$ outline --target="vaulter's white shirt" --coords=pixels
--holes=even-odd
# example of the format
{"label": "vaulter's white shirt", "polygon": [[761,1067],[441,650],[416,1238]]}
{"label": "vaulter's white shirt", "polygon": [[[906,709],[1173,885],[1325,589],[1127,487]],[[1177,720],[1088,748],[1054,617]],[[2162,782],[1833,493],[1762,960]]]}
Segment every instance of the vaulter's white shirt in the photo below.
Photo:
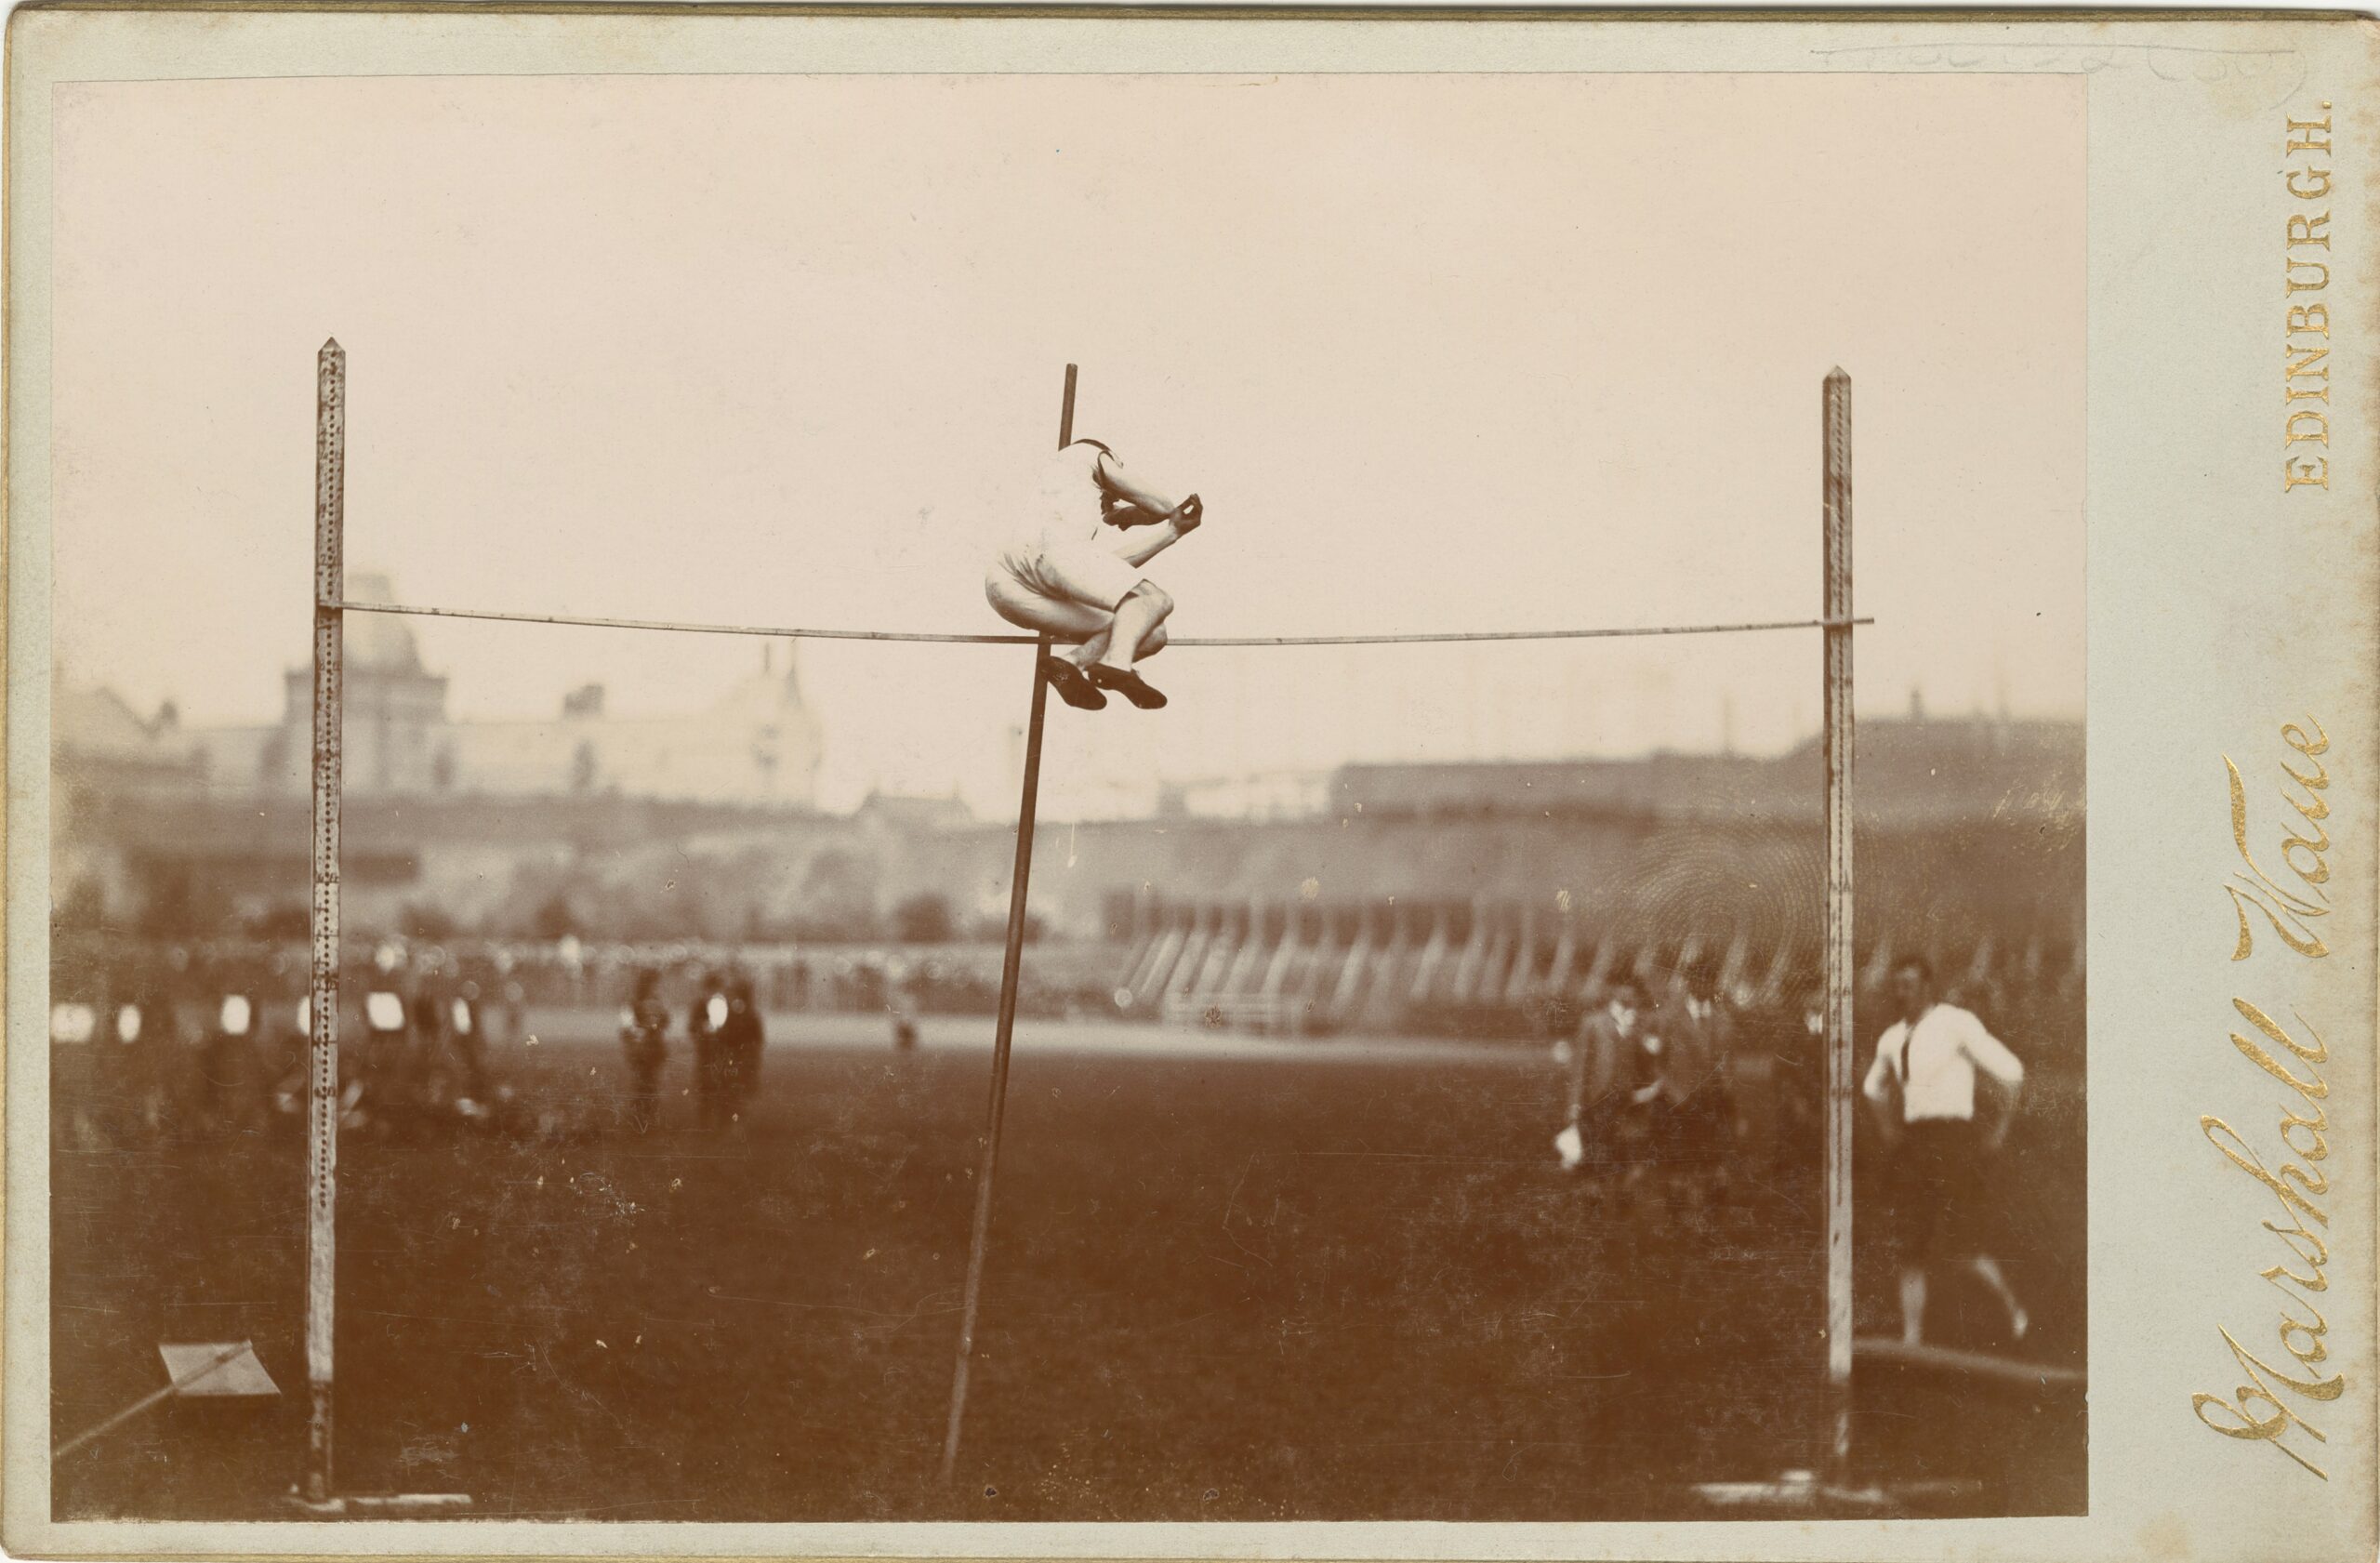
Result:
{"label": "vaulter's white shirt", "polygon": [[1105,453],[1095,443],[1078,441],[1064,447],[1043,464],[1028,521],[1006,550],[1012,557],[1028,558],[1101,539],[1104,527],[1104,491],[1098,480],[1099,465]]}
{"label": "vaulter's white shirt", "polygon": [[1920,1017],[1913,1029],[1908,1022],[1897,1023],[1883,1035],[1862,1087],[1864,1096],[1881,1105],[1889,1099],[1889,1078],[1897,1077],[1903,1084],[1903,1117],[1908,1122],[1938,1119],[1973,1120],[1976,1072],[1978,1067],[2007,1085],[2016,1086],[2025,1078],[2022,1063],[1967,1010],[1939,1002]]}

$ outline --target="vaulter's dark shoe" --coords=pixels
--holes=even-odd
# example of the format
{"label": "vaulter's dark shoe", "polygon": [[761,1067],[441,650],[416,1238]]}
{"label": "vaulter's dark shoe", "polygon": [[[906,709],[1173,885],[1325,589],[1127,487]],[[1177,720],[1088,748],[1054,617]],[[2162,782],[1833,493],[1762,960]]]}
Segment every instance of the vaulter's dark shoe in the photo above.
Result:
{"label": "vaulter's dark shoe", "polygon": [[1167,706],[1167,696],[1146,682],[1134,671],[1095,663],[1085,672],[1089,681],[1100,688],[1120,694],[1134,706],[1143,709],[1157,709]]}
{"label": "vaulter's dark shoe", "polygon": [[1074,663],[1046,652],[1039,656],[1040,672],[1066,704],[1080,709],[1098,710],[1105,708],[1107,699]]}

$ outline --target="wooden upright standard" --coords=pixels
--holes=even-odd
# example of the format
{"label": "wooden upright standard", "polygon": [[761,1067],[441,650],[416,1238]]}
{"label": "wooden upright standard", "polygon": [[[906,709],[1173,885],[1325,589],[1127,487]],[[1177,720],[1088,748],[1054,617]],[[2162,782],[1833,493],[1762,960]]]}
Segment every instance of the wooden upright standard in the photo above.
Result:
{"label": "wooden upright standard", "polygon": [[310,1085],[308,1098],[306,1344],[310,1411],[305,1499],[316,1504],[332,1499],[332,1409],[334,1343],[336,1167],[338,1106],[337,1036],[340,886],[340,807],[342,782],[343,477],[346,354],[335,339],[326,341],[318,357],[318,385],[313,667],[311,976],[310,989]]}
{"label": "wooden upright standard", "polygon": [[1850,1452],[1853,1347],[1853,1282],[1854,933],[1852,777],[1854,761],[1851,429],[1851,381],[1840,366],[1826,376],[1822,390],[1824,608],[1824,715],[1825,828],[1827,841],[1825,961],[1826,1010],[1827,1378],[1832,1459],[1839,1467]]}

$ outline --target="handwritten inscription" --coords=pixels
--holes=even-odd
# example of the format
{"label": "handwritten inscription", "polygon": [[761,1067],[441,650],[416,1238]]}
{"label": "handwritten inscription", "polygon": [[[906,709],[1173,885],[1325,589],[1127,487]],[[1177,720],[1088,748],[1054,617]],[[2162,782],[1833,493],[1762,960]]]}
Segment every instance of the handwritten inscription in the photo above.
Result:
{"label": "handwritten inscription", "polygon": [[[2281,1297],[2274,1344],[2253,1350],[2226,1327],[2217,1331],[2246,1381],[2229,1394],[2194,1393],[2191,1409],[2202,1424],[2228,1437],[2265,1442],[2320,1479],[2329,1475],[2306,1453],[2307,1444],[2329,1441],[2306,1412],[2339,1399],[2347,1385],[2344,1374],[2326,1371],[2328,1322],[2314,1298],[2327,1291],[2333,1184],[2323,1164],[2331,1159],[2327,1043],[2306,1016],[2292,1008],[2288,1027],[2247,998],[2233,998],[2232,1048],[2283,1093],[2271,1146],[2260,1147],[2221,1116],[2202,1116],[2202,1133],[2228,1164],[2263,1187],[2278,1208],[2259,1224],[2282,1250],[2259,1274]],[[2310,718],[2281,727],[2280,796],[2289,813],[2279,845],[2260,857],[2251,837],[2248,789],[2237,764],[2226,754],[2234,846],[2241,866],[2224,886],[2239,921],[2234,962],[2254,954],[2259,934],[2270,934],[2294,959],[2325,960],[2330,950],[2315,925],[2331,912],[2327,792],[2332,776],[2320,758],[2331,747],[2323,725]]]}
{"label": "handwritten inscription", "polygon": [[2233,961],[2245,960],[2253,953],[2255,928],[2249,914],[2254,911],[2288,948],[2308,958],[2327,957],[2329,948],[2313,925],[2330,913],[2328,853],[2332,842],[2323,825],[2330,812],[2322,795],[2329,788],[2328,771],[2319,759],[2330,747],[2320,724],[2308,719],[2312,733],[2292,722],[2281,729],[2282,741],[2300,758],[2281,762],[2286,780],[2281,796],[2303,822],[2285,834],[2272,860],[2294,887],[2261,866],[2249,840],[2246,789],[2237,766],[2227,755],[2233,841],[2241,866],[2225,887],[2239,921]]}

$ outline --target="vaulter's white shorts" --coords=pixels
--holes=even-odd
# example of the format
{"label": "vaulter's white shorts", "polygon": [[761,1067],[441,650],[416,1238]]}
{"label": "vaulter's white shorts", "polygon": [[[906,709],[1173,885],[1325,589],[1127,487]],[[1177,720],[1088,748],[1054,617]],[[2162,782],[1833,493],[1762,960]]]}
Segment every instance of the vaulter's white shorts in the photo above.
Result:
{"label": "vaulter's white shorts", "polygon": [[1000,551],[986,577],[986,595],[997,611],[1013,622],[1031,623],[1018,618],[1018,612],[1031,614],[1037,599],[1113,612],[1144,577],[1139,567],[1091,542],[1012,548]]}

